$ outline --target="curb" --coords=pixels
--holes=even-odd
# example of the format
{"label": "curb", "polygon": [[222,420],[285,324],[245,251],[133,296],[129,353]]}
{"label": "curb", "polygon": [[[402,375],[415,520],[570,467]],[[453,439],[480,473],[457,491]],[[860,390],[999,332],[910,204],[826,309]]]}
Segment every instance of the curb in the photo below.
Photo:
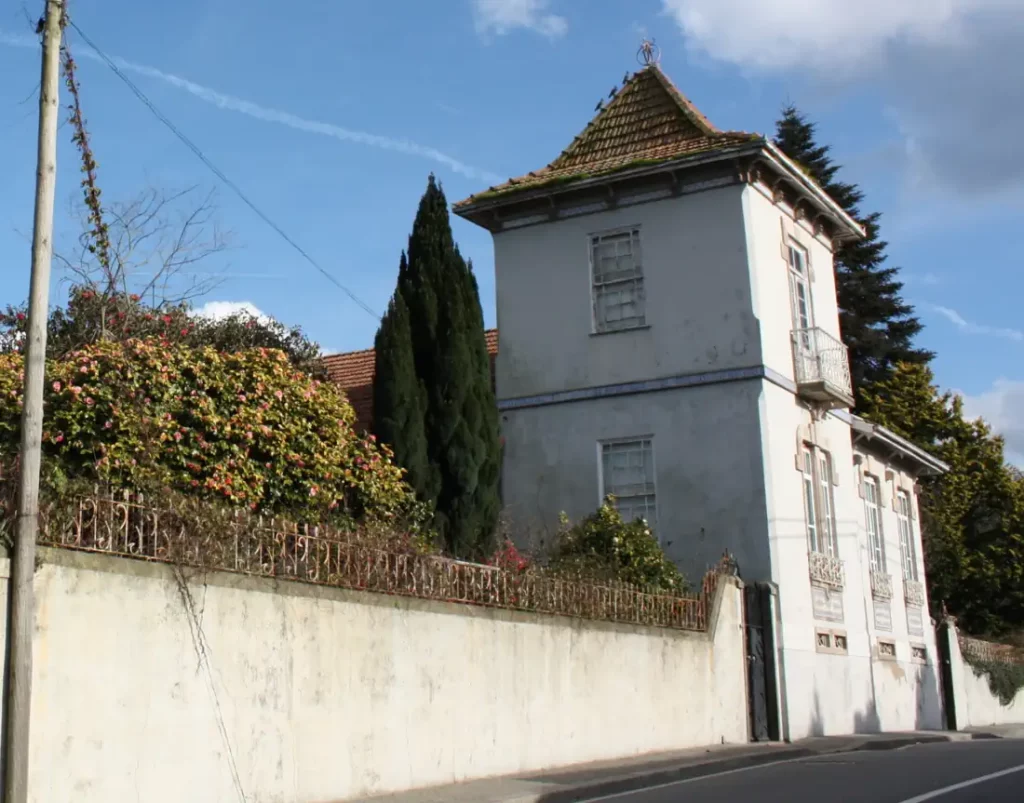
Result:
{"label": "curb", "polygon": [[954,741],[945,734],[895,737],[881,740],[868,740],[843,747],[821,750],[807,748],[782,746],[778,749],[761,754],[747,755],[719,761],[711,761],[693,765],[613,777],[608,779],[525,796],[509,803],[577,803],[597,797],[616,795],[669,784],[680,781],[712,776],[736,770],[792,761],[817,756],[856,752],[893,750],[908,746]]}

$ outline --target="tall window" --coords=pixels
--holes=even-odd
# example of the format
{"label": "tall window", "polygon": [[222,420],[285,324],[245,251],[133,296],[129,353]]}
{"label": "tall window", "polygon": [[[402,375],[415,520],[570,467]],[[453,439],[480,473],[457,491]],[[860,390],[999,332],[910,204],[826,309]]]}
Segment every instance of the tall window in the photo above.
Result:
{"label": "tall window", "polygon": [[866,523],[872,570],[884,574],[886,566],[881,511],[879,482],[874,476],[868,476],[863,479]]}
{"label": "tall window", "polygon": [[794,243],[788,244],[789,284],[793,325],[794,330],[806,330],[813,327],[813,316],[812,309],[807,254],[806,250]]}
{"label": "tall window", "polygon": [[609,332],[645,326],[645,304],[639,228],[628,230],[594,235],[591,239],[591,261],[594,326],[596,332]]}
{"label": "tall window", "polygon": [[910,511],[910,499],[908,494],[902,490],[897,492],[897,515],[902,559],[903,577],[907,580],[918,580],[917,560]]}
{"label": "tall window", "polygon": [[601,443],[601,464],[602,498],[610,494],[614,496],[616,507],[626,522],[633,521],[638,518],[644,519],[653,530],[656,525],[656,492],[653,447],[651,438],[641,438]]}
{"label": "tall window", "polygon": [[833,480],[831,459],[828,453],[816,447],[805,445],[803,452],[803,479],[806,523],[809,548],[812,552],[822,553],[832,557],[838,557],[838,542],[834,512]]}

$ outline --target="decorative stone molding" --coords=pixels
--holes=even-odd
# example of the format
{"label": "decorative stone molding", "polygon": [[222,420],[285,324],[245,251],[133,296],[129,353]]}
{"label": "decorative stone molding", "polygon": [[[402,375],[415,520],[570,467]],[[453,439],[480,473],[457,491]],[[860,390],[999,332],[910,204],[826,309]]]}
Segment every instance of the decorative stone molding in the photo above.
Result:
{"label": "decorative stone molding", "polygon": [[891,600],[893,594],[891,575],[874,570],[870,570],[870,582],[872,595],[875,599],[884,600]]}
{"label": "decorative stone molding", "polygon": [[914,580],[904,580],[904,597],[907,604],[919,607],[923,607],[925,603],[925,590],[922,582]]}
{"label": "decorative stone molding", "polygon": [[843,561],[823,553],[812,551],[808,553],[809,559],[809,571],[811,580],[829,588],[840,589],[844,588],[844,572]]}

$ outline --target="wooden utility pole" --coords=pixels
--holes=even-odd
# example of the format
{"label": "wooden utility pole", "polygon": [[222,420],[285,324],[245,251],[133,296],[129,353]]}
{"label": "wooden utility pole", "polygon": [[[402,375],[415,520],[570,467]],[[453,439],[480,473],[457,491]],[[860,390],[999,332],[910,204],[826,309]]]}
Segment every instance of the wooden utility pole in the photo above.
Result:
{"label": "wooden utility pole", "polygon": [[28,782],[34,607],[33,583],[38,524],[46,344],[56,169],[56,138],[58,122],[59,60],[65,0],[45,0],[45,14],[42,27],[42,60],[39,108],[37,165],[27,342],[25,352],[24,385],[16,532],[11,563],[8,610],[8,653],[4,708],[4,756],[3,803],[28,803]]}

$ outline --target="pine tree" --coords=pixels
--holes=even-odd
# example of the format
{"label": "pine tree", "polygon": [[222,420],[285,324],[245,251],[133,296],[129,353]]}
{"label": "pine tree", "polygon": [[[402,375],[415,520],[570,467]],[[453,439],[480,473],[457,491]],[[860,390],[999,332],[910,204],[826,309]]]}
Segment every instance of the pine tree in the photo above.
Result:
{"label": "pine tree", "polygon": [[[465,557],[479,557],[489,552],[499,511],[498,478],[500,458],[497,410],[492,387],[478,290],[471,266],[463,259],[452,237],[447,200],[432,174],[418,209],[409,240],[407,256],[401,263],[396,294],[408,308],[410,341],[416,377],[422,389],[424,429],[429,480],[423,486],[432,494],[436,488],[435,525],[451,553]],[[378,354],[378,371],[383,357]]]}
{"label": "pine tree", "polygon": [[[396,463],[406,469],[406,479],[420,500],[431,506],[436,504],[440,481],[436,468],[431,466],[428,459],[424,417],[425,411],[425,394],[416,374],[408,309],[402,296],[396,292],[391,301],[375,338],[374,413],[373,426],[376,437],[393,450]],[[400,270],[404,270],[406,256],[403,251]]]}
{"label": "pine tree", "polygon": [[855,393],[859,405],[872,386],[888,377],[898,362],[928,364],[934,355],[913,345],[913,339],[922,329],[921,323],[913,314],[913,307],[905,302],[900,295],[903,286],[897,277],[898,269],[885,264],[887,243],[880,239],[879,213],[862,215],[859,208],[863,195],[857,185],[835,179],[840,167],[832,162],[829,147],[817,144],[814,137],[815,127],[793,105],[785,107],[776,127],[776,142],[783,152],[808,172],[843,209],[864,226],[867,235],[865,239],[846,243],[838,247],[834,256],[841,335],[849,350]]}

